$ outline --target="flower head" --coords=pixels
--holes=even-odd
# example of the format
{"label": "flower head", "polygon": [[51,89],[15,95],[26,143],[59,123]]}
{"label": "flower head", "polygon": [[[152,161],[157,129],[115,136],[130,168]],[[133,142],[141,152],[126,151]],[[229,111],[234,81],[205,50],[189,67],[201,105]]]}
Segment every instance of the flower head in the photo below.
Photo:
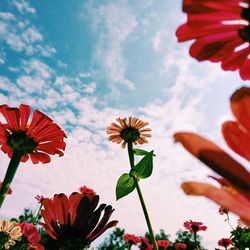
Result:
{"label": "flower head", "polygon": [[133,234],[125,234],[123,237],[123,238],[126,243],[126,244],[131,245],[136,245],[141,242],[141,237],[136,236]]}
{"label": "flower head", "polygon": [[0,220],[0,249],[8,249],[16,244],[16,241],[20,241],[22,236],[21,228],[18,224],[17,222],[13,222],[2,220]]}
{"label": "flower head", "polygon": [[176,250],[185,249],[187,248],[187,245],[184,243],[176,243],[174,246]]}
{"label": "flower head", "polygon": [[218,241],[218,246],[221,246],[227,248],[228,247],[233,243],[231,239],[227,238],[223,238]]}
{"label": "flower head", "polygon": [[85,196],[86,196],[91,200],[96,193],[93,189],[91,189],[84,185],[85,186],[80,187],[79,189],[80,193],[81,193]]}
{"label": "flower head", "polygon": [[36,195],[35,198],[38,202],[42,204],[44,200],[45,199],[43,195]]}
{"label": "flower head", "polygon": [[146,128],[144,127],[148,125],[148,123],[138,119],[139,118],[132,117],[127,118],[122,118],[124,119],[119,118],[115,119],[119,122],[119,125],[115,123],[111,123],[111,124],[112,125],[107,128],[107,134],[110,134],[109,139],[111,141],[118,144],[122,142],[122,148],[126,148],[125,147],[128,142],[132,142],[135,144],[141,144],[148,143],[147,139],[145,138],[150,137],[151,137],[151,134],[147,133],[148,132],[152,130],[150,128]]}
{"label": "flower head", "polygon": [[204,223],[200,222],[196,222],[191,220],[189,221],[184,222],[184,227],[192,233],[197,233],[199,231],[206,231],[207,229],[207,227],[202,224]]}
{"label": "flower head", "polygon": [[[108,222],[111,215],[114,210],[110,205],[102,204],[96,209],[99,201],[99,196],[95,194],[91,200],[83,194],[74,192],[68,197],[64,194],[56,194],[53,199],[44,199],[43,204],[44,209],[41,210],[41,214],[44,220],[44,223],[40,223],[59,247],[67,247],[69,248],[74,245],[77,249],[81,249],[87,246],[109,228],[115,226],[118,221],[114,221]],[[104,213],[101,219],[101,217],[103,210]]]}
{"label": "flower head", "polygon": [[250,60],[249,56],[250,52],[250,17],[249,19],[250,7],[249,0],[236,0],[232,1],[222,0],[215,1],[209,0],[183,0],[183,11],[187,13],[188,17],[186,22],[177,29],[176,34],[179,42],[182,42],[190,40],[195,40],[190,49],[190,55],[200,61],[207,60],[214,62],[221,62],[221,66],[223,70],[229,70],[233,71],[239,69],[240,76],[244,80],[250,79],[250,73],[249,68],[250,64]]}
{"label": "flower head", "polygon": [[169,248],[171,244],[170,241],[166,240],[157,240],[157,246],[159,250],[164,250],[168,248],[168,246]]}
{"label": "flower head", "polygon": [[143,250],[153,250],[153,246],[148,238],[144,237],[141,237],[141,242],[140,249]]}
{"label": "flower head", "polygon": [[220,215],[228,214],[228,210],[224,209],[226,208],[220,207],[218,212],[219,212]]}
{"label": "flower head", "polygon": [[29,124],[28,121],[30,116],[31,110],[30,106],[22,104],[17,108],[11,108],[6,105],[0,106],[0,112],[6,118],[7,123],[0,123],[0,140],[1,150],[5,153],[11,158],[14,150],[22,154],[21,161],[25,162],[30,158],[33,163],[36,164],[40,162],[45,163],[50,162],[50,155],[58,154],[60,156],[64,155],[63,154],[62,150],[64,150],[66,145],[64,141],[65,135],[64,131],[47,116],[41,112],[37,110],[34,111],[33,116]]}

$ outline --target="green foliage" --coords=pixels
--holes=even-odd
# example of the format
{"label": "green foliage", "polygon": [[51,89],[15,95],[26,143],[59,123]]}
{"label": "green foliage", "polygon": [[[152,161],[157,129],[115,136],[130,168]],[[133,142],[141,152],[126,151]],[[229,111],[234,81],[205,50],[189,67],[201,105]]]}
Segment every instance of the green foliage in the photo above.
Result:
{"label": "green foliage", "polygon": [[129,249],[125,242],[124,243],[123,237],[125,233],[125,230],[117,227],[113,231],[109,236],[109,237],[105,239],[103,243],[102,243],[96,248],[99,250],[114,250]]}
{"label": "green foliage", "polygon": [[129,174],[125,173],[126,174],[122,174],[118,180],[116,187],[116,199],[118,200],[123,197],[127,195],[132,192],[135,188],[135,182],[134,177],[130,176]]}
{"label": "green foliage", "polygon": [[198,234],[196,237],[196,245],[193,238],[193,234],[190,233],[190,232],[182,230],[178,230],[176,234],[176,241],[175,239],[174,244],[179,243],[185,243],[187,246],[186,250],[193,250],[197,249],[197,245],[202,249],[206,249],[201,246],[201,238]]}
{"label": "green foliage", "polygon": [[[139,156],[140,155],[145,155],[150,152],[148,152],[148,151],[140,149],[134,149],[133,152],[134,150],[134,154]],[[154,153],[153,156],[156,156]]]}
{"label": "green foliage", "polygon": [[145,155],[137,165],[133,168],[131,173],[133,173],[138,179],[142,179],[147,178],[152,174],[153,168],[153,152],[155,151],[149,151],[151,152],[147,152]]}
{"label": "green foliage", "polygon": [[41,217],[40,213],[36,216],[32,210],[27,208],[25,208],[24,211],[24,213],[17,218],[11,218],[10,222],[11,221],[15,221],[21,223],[21,222],[25,222],[30,223],[36,225],[40,221],[42,217]]}
{"label": "green foliage", "polygon": [[250,246],[250,228],[243,228],[238,226],[235,230],[231,231],[231,237],[230,237],[233,242],[233,246],[238,248],[240,250],[244,250]]}

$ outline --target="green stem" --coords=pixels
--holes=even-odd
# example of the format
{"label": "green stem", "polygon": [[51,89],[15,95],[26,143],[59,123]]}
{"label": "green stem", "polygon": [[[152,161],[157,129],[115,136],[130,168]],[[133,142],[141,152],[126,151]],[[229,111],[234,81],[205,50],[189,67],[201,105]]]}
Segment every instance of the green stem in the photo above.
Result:
{"label": "green stem", "polygon": [[40,211],[43,205],[42,201],[40,205],[40,206],[37,212],[35,219],[36,224],[38,224],[39,214],[40,216]]}
{"label": "green stem", "polygon": [[194,232],[194,236],[195,248],[198,247],[197,244],[197,235],[195,230]]}
{"label": "green stem", "polygon": [[[153,243],[153,249],[156,250],[158,249],[157,246],[154,234],[150,220],[147,210],[142,193],[137,179],[136,177],[133,177],[135,182],[136,188],[139,198],[143,211],[145,217],[149,232],[151,239],[152,245]],[[131,169],[135,168],[134,167],[134,157],[133,146],[132,142],[128,142],[128,150],[129,158]]]}
{"label": "green stem", "polygon": [[20,162],[22,157],[22,153],[18,152],[19,151],[14,151],[8,167],[7,171],[5,175],[4,182],[3,180],[2,186],[0,190],[0,209],[2,205],[7,193],[13,179]]}
{"label": "green stem", "polygon": [[233,226],[231,225],[230,220],[228,212],[226,215],[227,217],[225,221],[227,221],[228,225],[230,226],[232,230],[235,230]]}

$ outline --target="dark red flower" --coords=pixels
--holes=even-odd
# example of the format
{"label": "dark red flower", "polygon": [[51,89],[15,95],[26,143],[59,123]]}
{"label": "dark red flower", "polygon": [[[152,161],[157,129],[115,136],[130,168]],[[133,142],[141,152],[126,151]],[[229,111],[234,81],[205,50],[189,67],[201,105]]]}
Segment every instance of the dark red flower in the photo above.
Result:
{"label": "dark red flower", "polygon": [[170,241],[166,240],[157,240],[157,246],[159,249],[160,250],[160,249],[164,250],[168,248],[171,244]]}
{"label": "dark red flower", "polygon": [[153,250],[153,246],[148,238],[144,237],[141,237],[141,242],[140,249],[143,250]]}
{"label": "dark red flower", "polygon": [[[9,188],[7,194],[12,194],[12,190],[13,189]],[[2,183],[4,182],[0,181],[0,190],[2,186]]]}
{"label": "dark red flower", "polygon": [[218,246],[220,246],[225,247],[225,248],[229,246],[233,243],[231,239],[227,238],[222,238],[222,239],[218,241]]}
{"label": "dark red flower", "polygon": [[175,247],[176,250],[185,249],[187,248],[187,245],[184,243],[176,243],[174,247]]}
{"label": "dark red flower", "polygon": [[141,237],[136,236],[133,234],[125,234],[123,237],[123,238],[126,243],[126,244],[131,245],[136,245],[141,242]]}
{"label": "dark red flower", "polygon": [[199,231],[206,231],[207,229],[207,227],[202,224],[204,223],[200,222],[196,222],[191,220],[189,221],[184,222],[184,227],[192,233],[195,233]]}
{"label": "dark red flower", "polygon": [[50,162],[50,158],[49,154],[52,155],[58,154],[60,156],[64,155],[63,154],[62,150],[64,150],[66,145],[64,141],[65,135],[64,131],[47,116],[41,112],[37,110],[34,111],[31,121],[28,123],[31,111],[30,106],[22,104],[17,108],[11,108],[6,105],[0,106],[0,111],[6,119],[7,123],[0,123],[0,140],[1,150],[5,153],[10,157],[12,156],[14,150],[22,153],[22,157],[21,161],[26,162],[30,156],[32,163],[36,164],[40,162],[45,163]]}
{"label": "dark red flower", "polygon": [[228,210],[222,207],[222,206],[218,209],[220,210],[218,211],[220,215],[228,214]]}
{"label": "dark red flower", "polygon": [[[40,210],[45,223],[41,223],[41,224],[50,236],[55,240],[58,247],[68,247],[68,249],[73,249],[69,247],[78,245],[77,249],[81,249],[87,246],[108,229],[116,225],[119,221],[112,221],[108,223],[110,217],[114,210],[111,205],[101,204],[96,210],[99,200],[99,195],[94,195],[91,201],[89,198],[84,195],[76,192],[70,195],[69,198],[64,194],[56,194],[53,199],[44,199],[43,204],[44,209]],[[101,219],[102,211],[105,211],[102,217]]]}
{"label": "dark red flower", "polygon": [[200,61],[207,60],[214,62],[221,62],[221,66],[223,70],[229,70],[233,71],[239,69],[240,76],[244,80],[250,79],[250,73],[249,69],[250,65],[250,60],[249,56],[250,52],[250,27],[249,23],[250,19],[250,11],[249,0],[215,0],[183,0],[183,11],[188,14],[187,22],[182,25],[177,29],[176,34],[179,42],[182,42],[190,40],[195,40],[190,49],[190,55]]}
{"label": "dark red flower", "polygon": [[79,190],[82,194],[86,196],[91,200],[96,193],[93,189],[91,189],[84,185],[85,186],[80,187]]}

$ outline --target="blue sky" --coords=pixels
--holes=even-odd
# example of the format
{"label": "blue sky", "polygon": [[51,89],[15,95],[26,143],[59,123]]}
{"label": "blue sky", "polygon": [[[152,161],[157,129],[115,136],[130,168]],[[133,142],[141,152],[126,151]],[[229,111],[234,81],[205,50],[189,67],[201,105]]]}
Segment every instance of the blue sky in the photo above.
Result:
{"label": "blue sky", "polygon": [[[30,163],[21,164],[12,186],[14,194],[8,198],[1,211],[1,216],[9,217],[19,214],[25,206],[36,207],[34,197],[37,193],[50,196],[61,191],[69,194],[85,184],[95,189],[102,196],[102,201],[112,204],[116,209],[113,217],[120,221],[119,226],[125,228],[128,232],[142,234],[146,229],[142,213],[135,193],[116,203],[114,192],[116,182],[120,175],[128,170],[127,152],[116,145],[109,143],[105,132],[107,127],[115,118],[133,115],[149,122],[152,129],[152,139],[145,149],[155,149],[156,155],[154,172],[151,178],[141,184],[146,191],[145,195],[156,231],[162,228],[173,235],[181,227],[183,222],[189,219],[200,220],[208,225],[209,231],[203,234],[209,249],[215,247],[219,237],[225,237],[229,229],[217,212],[218,207],[205,199],[184,196],[179,186],[183,180],[207,180],[207,174],[212,173],[194,159],[178,145],[173,143],[172,134],[177,131],[184,130],[197,131],[211,138],[228,150],[220,134],[220,126],[223,121],[232,117],[230,112],[228,99],[234,90],[249,82],[243,83],[235,72],[223,72],[219,65],[206,62],[199,63],[188,55],[188,47],[190,43],[178,44],[175,35],[175,29],[187,19],[181,11],[181,1],[149,0],[84,1],[52,0],[21,1],[13,0],[0,0],[0,102],[15,106],[25,103],[43,111],[55,120],[68,133],[67,146],[64,158],[53,158],[50,164],[34,166]],[[9,159],[1,152],[0,165],[7,166]],[[4,176],[5,168],[1,167],[0,176]]]}

